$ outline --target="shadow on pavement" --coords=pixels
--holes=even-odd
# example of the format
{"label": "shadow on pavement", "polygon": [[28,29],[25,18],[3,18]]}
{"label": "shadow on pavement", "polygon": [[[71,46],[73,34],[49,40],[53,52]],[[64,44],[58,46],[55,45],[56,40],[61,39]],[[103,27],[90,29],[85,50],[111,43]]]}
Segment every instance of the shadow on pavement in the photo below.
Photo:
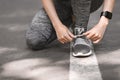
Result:
{"label": "shadow on pavement", "polygon": [[[41,6],[39,2],[39,0],[21,0],[23,1],[17,0],[11,0],[13,1],[5,0],[1,0],[0,3],[0,9],[2,10],[0,13],[0,80],[68,80],[69,72],[69,60],[70,58],[69,45],[67,44],[64,46],[60,44],[55,42],[50,45],[53,45],[53,47],[40,51],[32,51],[27,48],[25,41],[25,32],[29,25],[33,17],[37,12]],[[120,62],[119,57],[120,59],[120,37],[119,32],[120,30],[119,25],[120,27],[119,14],[120,12],[118,11],[119,7],[119,3],[120,1],[118,0],[115,9],[114,14],[114,18],[111,22],[108,28],[107,33],[104,38],[102,42],[98,45],[95,46],[97,58],[99,63],[100,68],[103,78],[103,80],[119,80],[120,78],[120,74],[119,70]]]}

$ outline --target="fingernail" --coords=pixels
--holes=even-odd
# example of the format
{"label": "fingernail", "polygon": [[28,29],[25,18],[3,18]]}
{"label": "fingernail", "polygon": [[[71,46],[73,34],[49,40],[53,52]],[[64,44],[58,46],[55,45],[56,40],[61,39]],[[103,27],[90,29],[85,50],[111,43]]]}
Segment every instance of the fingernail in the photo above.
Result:
{"label": "fingernail", "polygon": [[85,35],[85,33],[81,34],[84,35]]}
{"label": "fingernail", "polygon": [[77,38],[77,36],[72,37],[75,38]]}

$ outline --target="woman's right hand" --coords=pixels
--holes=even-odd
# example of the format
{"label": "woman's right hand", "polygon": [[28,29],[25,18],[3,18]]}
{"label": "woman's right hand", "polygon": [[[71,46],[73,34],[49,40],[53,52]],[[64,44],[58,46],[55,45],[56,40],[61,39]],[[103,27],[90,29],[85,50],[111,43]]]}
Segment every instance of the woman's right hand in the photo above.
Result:
{"label": "woman's right hand", "polygon": [[53,2],[54,1],[50,0],[45,1],[47,0],[42,0],[43,6],[45,9],[52,23],[57,35],[58,40],[62,43],[65,44],[63,43],[71,42],[75,36],[73,35],[65,25],[63,25],[58,16]]}
{"label": "woman's right hand", "polygon": [[57,36],[57,38],[62,44],[67,43],[72,41],[75,37],[66,26],[62,24],[62,25],[56,27],[58,28],[55,29]]}

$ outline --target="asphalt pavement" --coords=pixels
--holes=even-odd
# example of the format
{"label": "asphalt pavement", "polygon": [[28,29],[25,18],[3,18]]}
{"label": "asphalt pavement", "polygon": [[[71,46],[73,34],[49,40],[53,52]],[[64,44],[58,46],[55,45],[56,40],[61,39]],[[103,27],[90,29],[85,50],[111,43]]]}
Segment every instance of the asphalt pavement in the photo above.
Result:
{"label": "asphalt pavement", "polygon": [[[33,51],[27,48],[25,40],[25,34],[26,30],[29,26],[34,16],[39,10],[41,8],[41,4],[40,0],[0,0],[0,80],[69,80],[70,74],[71,57],[70,56],[70,45],[68,44],[63,45],[56,41],[49,45],[53,47],[47,47],[49,48],[39,51]],[[97,65],[97,70],[100,71],[98,75],[93,75],[97,77],[99,75],[99,79],[97,80],[120,80],[120,29],[120,11],[119,7],[120,0],[116,0],[116,3],[115,8],[113,14],[113,18],[110,22],[105,35],[104,38],[100,44],[95,45],[95,53],[94,58],[85,58],[79,58],[79,60],[77,60],[78,63],[80,59],[83,62],[92,61]],[[100,9],[92,14],[91,15],[89,23],[89,28],[93,27],[98,22],[100,13],[101,11],[101,7]],[[90,72],[86,74],[84,74],[84,78],[88,76],[92,73]],[[81,68],[80,72],[85,71],[81,69],[87,69],[85,68]],[[78,69],[81,67],[77,67]],[[83,80],[87,80],[89,79],[85,79]]]}

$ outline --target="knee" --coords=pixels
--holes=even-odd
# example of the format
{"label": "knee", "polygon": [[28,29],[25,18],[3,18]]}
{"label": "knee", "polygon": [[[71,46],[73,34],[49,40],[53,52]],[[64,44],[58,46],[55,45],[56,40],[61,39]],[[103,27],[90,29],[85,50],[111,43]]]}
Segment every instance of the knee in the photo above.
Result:
{"label": "knee", "polygon": [[26,45],[27,45],[29,49],[34,50],[39,50],[44,49],[47,43],[47,39],[44,38],[42,34],[38,33],[40,32],[35,30],[40,30],[36,27],[35,26],[32,30],[32,28],[28,28],[28,30],[26,32],[25,37],[26,41]]}
{"label": "knee", "polygon": [[26,43],[29,49],[37,51],[37,50],[41,50],[45,48],[46,44],[46,42],[44,41],[33,40],[31,39],[26,39]]}

